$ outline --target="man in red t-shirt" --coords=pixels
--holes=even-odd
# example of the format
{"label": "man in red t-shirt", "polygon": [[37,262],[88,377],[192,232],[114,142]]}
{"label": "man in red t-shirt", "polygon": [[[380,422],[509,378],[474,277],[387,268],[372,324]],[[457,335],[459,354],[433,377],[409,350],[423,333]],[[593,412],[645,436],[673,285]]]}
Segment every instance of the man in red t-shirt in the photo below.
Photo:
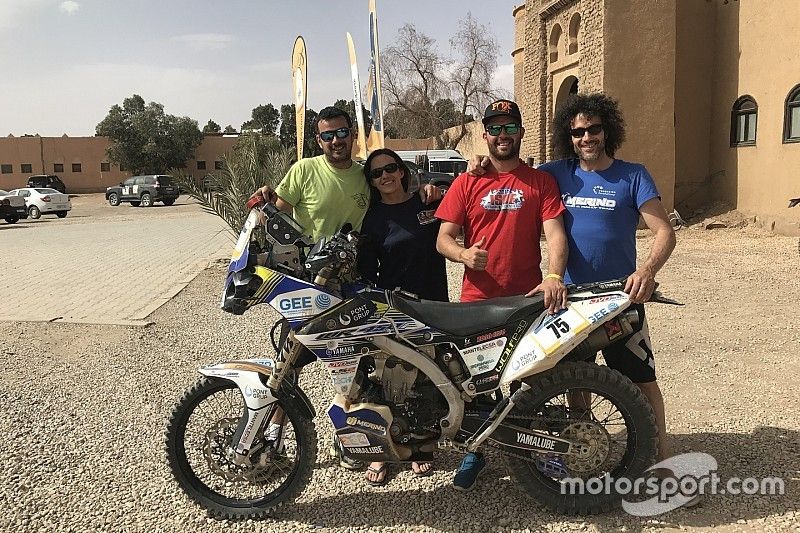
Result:
{"label": "man in red t-shirt", "polygon": [[[524,130],[518,106],[509,100],[498,100],[487,107],[483,121],[486,130],[484,135],[495,171],[479,177],[465,173],[457,176],[434,215],[442,220],[436,249],[451,261],[464,263],[465,269],[461,297],[462,303],[496,297],[544,292],[545,303],[552,313],[566,306],[566,291],[562,280],[567,258],[567,241],[561,215],[564,209],[555,180],[548,174],[523,165],[518,157]],[[549,274],[542,282],[540,237],[543,228],[547,239],[549,255]],[[454,240],[464,230],[464,247]]]}
{"label": "man in red t-shirt", "polygon": [[[465,173],[455,179],[434,215],[442,220],[437,241],[437,250],[449,260],[465,264],[461,301],[465,302],[497,297],[543,292],[545,306],[553,313],[566,307],[566,289],[563,283],[568,251],[567,240],[562,219],[564,208],[556,182],[552,176],[522,164],[519,158],[520,145],[524,132],[521,115],[517,104],[508,100],[498,100],[487,107],[483,120],[484,134],[494,171],[478,177]],[[465,491],[473,488],[478,475],[486,463],[482,453],[467,453],[453,480],[455,489]],[[543,228],[548,244],[548,275],[542,280],[540,238]],[[464,247],[457,243],[455,239],[464,230]]]}

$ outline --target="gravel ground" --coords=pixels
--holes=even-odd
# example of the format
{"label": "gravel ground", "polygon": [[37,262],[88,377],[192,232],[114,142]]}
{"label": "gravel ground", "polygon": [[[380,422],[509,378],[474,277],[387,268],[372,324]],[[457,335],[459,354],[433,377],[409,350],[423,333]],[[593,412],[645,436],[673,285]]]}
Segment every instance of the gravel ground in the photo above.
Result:
{"label": "gravel ground", "polygon": [[[0,530],[7,531],[364,531],[646,531],[688,529],[799,531],[800,412],[796,393],[800,366],[796,357],[800,334],[796,312],[800,289],[796,277],[800,260],[796,238],[778,237],[746,228],[709,231],[688,229],[679,232],[678,248],[660,277],[665,293],[688,304],[683,308],[649,305],[651,329],[675,452],[704,451],[718,459],[720,477],[781,476],[786,482],[784,496],[711,496],[698,508],[674,511],[651,520],[633,517],[619,511],[597,517],[569,518],[554,515],[526,497],[509,479],[500,460],[492,460],[474,493],[457,493],[449,484],[459,457],[442,453],[434,476],[417,480],[406,470],[394,474],[386,488],[366,487],[361,474],[340,470],[324,452],[331,439],[328,422],[319,416],[320,451],[313,481],[298,501],[274,519],[241,522],[215,521],[181,494],[165,465],[162,435],[171,406],[197,376],[196,367],[214,360],[261,355],[274,315],[267,307],[238,318],[217,309],[222,267],[209,268],[176,297],[150,317],[155,325],[145,328],[38,323],[3,323],[0,327],[0,435]],[[313,368],[300,381],[321,414],[332,396],[319,368]],[[458,292],[460,272],[451,270],[452,292]],[[650,241],[642,237],[639,248],[646,250]]]}

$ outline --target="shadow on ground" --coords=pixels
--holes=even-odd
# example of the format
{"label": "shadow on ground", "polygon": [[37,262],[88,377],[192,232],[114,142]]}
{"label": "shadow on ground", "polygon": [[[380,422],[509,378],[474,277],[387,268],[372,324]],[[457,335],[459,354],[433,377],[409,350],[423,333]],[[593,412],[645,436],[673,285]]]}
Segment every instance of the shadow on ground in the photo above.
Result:
{"label": "shadow on ground", "polygon": [[[548,524],[554,526],[564,522],[594,524],[602,531],[617,529],[623,526],[629,531],[640,531],[643,527],[654,528],[716,527],[756,520],[797,510],[800,481],[797,468],[800,463],[800,435],[797,431],[774,427],[761,427],[750,433],[698,433],[673,435],[675,452],[698,451],[708,453],[717,459],[722,489],[730,478],[752,478],[778,477],[783,479],[783,494],[767,495],[710,495],[700,506],[690,509],[679,509],[651,518],[632,517],[620,509],[604,515],[585,517],[567,517],[554,514],[523,494],[520,488],[506,475],[502,461],[493,460],[473,493],[460,493],[448,485],[440,485],[429,491],[393,491],[391,481],[386,488],[322,498],[292,506],[281,512],[277,519],[294,519],[298,516],[312,517],[308,522],[316,527],[383,527],[403,525],[423,525],[443,531],[456,533],[470,528],[487,530],[495,528],[498,524],[514,528],[535,528]],[[445,468],[454,464],[447,456],[440,466]],[[352,509],[353,513],[342,513],[342,509]],[[733,502],[721,502],[726,498]]]}

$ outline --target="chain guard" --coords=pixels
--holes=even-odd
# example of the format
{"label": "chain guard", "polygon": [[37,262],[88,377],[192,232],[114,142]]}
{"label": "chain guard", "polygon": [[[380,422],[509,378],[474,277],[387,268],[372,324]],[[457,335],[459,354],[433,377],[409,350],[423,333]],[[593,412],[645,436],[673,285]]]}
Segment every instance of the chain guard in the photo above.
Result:
{"label": "chain guard", "polygon": [[[563,459],[570,475],[577,477],[589,477],[606,463],[609,457],[608,434],[604,428],[592,418],[580,418],[576,419],[535,416],[523,416],[510,413],[503,421],[523,421],[524,423],[515,422],[516,424],[527,428],[540,430],[562,425],[563,429],[557,432],[555,436],[580,442],[584,442],[580,436],[592,430],[601,434],[592,433],[595,437],[601,440],[605,437],[604,444],[601,448],[604,454],[603,461],[593,463],[598,466],[591,468],[587,468],[590,458],[596,456],[596,451],[588,457],[582,457],[574,453],[556,454],[520,451],[515,448],[505,446],[491,439],[491,436],[482,444],[498,451],[503,455],[531,463],[538,467],[538,461],[554,457],[559,457]],[[581,426],[583,433],[578,433]]]}

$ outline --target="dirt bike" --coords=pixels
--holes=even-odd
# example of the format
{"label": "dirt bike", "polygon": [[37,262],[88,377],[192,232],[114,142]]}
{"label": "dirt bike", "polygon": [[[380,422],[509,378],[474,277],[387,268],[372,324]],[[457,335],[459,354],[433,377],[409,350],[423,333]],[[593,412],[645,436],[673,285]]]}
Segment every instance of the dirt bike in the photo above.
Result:
{"label": "dirt bike", "polygon": [[[386,291],[353,280],[359,236],[347,229],[314,245],[291,217],[269,204],[251,209],[235,247],[227,273],[220,307],[237,315],[259,303],[268,302],[283,318],[272,328],[271,339],[277,357],[218,362],[199,369],[203,377],[183,394],[169,417],[166,439],[168,462],[176,480],[189,497],[216,516],[229,518],[262,517],[293,501],[309,483],[318,451],[314,408],[297,381],[297,361],[313,356],[329,373],[333,399],[327,411],[343,455],[364,461],[399,462],[430,461],[435,450],[472,451],[491,446],[504,456],[510,474],[528,494],[560,513],[587,514],[607,511],[621,502],[620,494],[569,494],[562,489],[568,478],[637,477],[655,461],[658,433],[652,409],[637,386],[613,369],[584,361],[603,347],[631,333],[639,318],[619,280],[568,287],[568,308],[550,316],[541,297],[505,297],[470,303],[427,302],[400,290]],[[506,385],[512,393],[495,394]],[[656,293],[654,300],[672,303]]]}

